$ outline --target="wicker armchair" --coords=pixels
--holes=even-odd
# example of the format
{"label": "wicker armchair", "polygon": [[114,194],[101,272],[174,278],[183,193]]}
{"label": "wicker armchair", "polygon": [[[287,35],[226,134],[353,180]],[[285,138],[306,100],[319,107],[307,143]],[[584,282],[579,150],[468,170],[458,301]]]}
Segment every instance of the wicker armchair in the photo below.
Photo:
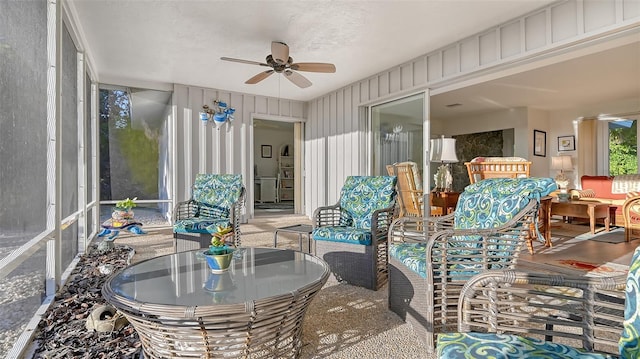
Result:
{"label": "wicker armchair", "polygon": [[315,244],[315,254],[329,264],[332,273],[337,280],[374,290],[378,289],[387,282],[388,275],[387,250],[387,239],[388,229],[394,214],[396,195],[396,176],[348,176],[342,189],[340,199],[336,205],[320,207],[314,211],[312,236]]}
{"label": "wicker armchair", "polygon": [[629,193],[622,207],[622,213],[624,221],[625,235],[625,241],[629,242],[634,234],[633,231],[636,230],[640,230],[640,193],[636,192],[632,192],[634,193]]}
{"label": "wicker armchair", "polygon": [[551,358],[618,358],[640,358],[639,336],[640,318],[638,311],[640,307],[640,246],[634,253],[628,276],[596,278],[584,277],[570,277],[537,273],[505,271],[483,273],[475,277],[466,284],[461,293],[459,311],[459,332],[440,335],[438,339],[438,353],[441,358],[523,358],[528,357]]}
{"label": "wicker armchair", "polygon": [[400,163],[395,163],[391,165],[387,165],[387,170],[390,176],[397,176],[397,185],[398,199],[400,210],[399,217],[405,216],[422,218],[424,202],[423,198],[422,181],[418,168],[417,163],[413,162],[402,162]]}
{"label": "wicker armchair", "polygon": [[457,325],[457,309],[459,293],[465,283],[474,275],[488,270],[513,269],[521,251],[528,238],[534,233],[540,198],[556,188],[555,182],[550,178],[498,178],[484,180],[467,187],[461,195],[455,212],[449,215],[419,219],[405,217],[394,221],[390,229],[389,268],[389,308],[403,319],[410,323],[420,339],[424,340],[431,355],[435,350],[435,340],[438,333],[450,331]]}
{"label": "wicker armchair", "polygon": [[210,243],[212,234],[216,232],[218,226],[226,227],[231,226],[233,231],[233,242],[234,246],[240,246],[240,223],[241,211],[244,204],[245,191],[241,175],[229,174],[220,175],[216,174],[198,174],[193,185],[192,198],[187,201],[179,202],[174,209],[173,224],[174,248],[175,252],[207,247]]}

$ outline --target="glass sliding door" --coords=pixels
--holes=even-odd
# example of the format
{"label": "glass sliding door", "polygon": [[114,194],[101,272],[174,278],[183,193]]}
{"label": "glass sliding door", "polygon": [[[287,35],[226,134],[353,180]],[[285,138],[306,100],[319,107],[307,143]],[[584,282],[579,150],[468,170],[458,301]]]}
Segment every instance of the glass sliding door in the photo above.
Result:
{"label": "glass sliding door", "polygon": [[386,166],[398,162],[412,161],[418,163],[418,167],[422,172],[424,149],[423,145],[424,135],[425,102],[424,93],[414,95],[371,107],[372,155],[372,175],[387,175]]}

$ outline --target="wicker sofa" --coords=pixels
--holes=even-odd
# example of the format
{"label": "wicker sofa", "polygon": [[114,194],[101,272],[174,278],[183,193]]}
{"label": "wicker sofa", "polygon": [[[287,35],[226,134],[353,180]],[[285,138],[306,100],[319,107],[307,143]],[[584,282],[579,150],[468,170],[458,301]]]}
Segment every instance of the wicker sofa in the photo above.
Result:
{"label": "wicker sofa", "polygon": [[474,275],[492,269],[513,269],[524,245],[532,234],[539,208],[539,199],[557,188],[552,178],[490,178],[466,187],[460,198],[454,214],[420,219],[408,217],[399,218],[392,223],[389,235],[389,308],[404,320],[410,323],[420,339],[425,341],[429,353],[434,353],[436,334],[454,329],[457,324],[457,313],[458,297],[463,285]]}

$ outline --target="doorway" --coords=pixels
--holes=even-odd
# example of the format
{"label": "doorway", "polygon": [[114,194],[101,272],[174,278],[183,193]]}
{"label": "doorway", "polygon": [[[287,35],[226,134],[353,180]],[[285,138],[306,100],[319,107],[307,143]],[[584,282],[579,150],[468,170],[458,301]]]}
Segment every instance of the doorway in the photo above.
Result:
{"label": "doorway", "polygon": [[254,154],[253,158],[254,198],[253,204],[254,212],[254,217],[280,215],[287,215],[296,213],[296,200],[299,196],[300,186],[300,181],[298,177],[300,172],[300,155],[297,151],[299,145],[296,144],[296,128],[301,123],[277,121],[264,119],[253,119],[253,142]]}

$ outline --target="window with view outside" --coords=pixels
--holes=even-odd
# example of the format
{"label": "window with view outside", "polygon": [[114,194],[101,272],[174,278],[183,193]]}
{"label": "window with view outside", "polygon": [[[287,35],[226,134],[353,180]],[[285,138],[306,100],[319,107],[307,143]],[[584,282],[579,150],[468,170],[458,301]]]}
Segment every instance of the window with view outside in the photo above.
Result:
{"label": "window with view outside", "polygon": [[609,174],[612,176],[624,174],[634,174],[638,173],[637,147],[637,120],[619,120],[617,121],[612,121],[608,123],[609,133]]}
{"label": "window with view outside", "polygon": [[[167,152],[168,136],[168,117],[170,112],[171,92],[132,88],[121,88],[104,86],[99,90],[100,182],[100,201],[116,201],[135,197],[139,200],[167,200],[168,194],[166,179],[169,169]],[[150,207],[159,208],[163,205],[154,204]],[[103,212],[110,211],[111,206]]]}

